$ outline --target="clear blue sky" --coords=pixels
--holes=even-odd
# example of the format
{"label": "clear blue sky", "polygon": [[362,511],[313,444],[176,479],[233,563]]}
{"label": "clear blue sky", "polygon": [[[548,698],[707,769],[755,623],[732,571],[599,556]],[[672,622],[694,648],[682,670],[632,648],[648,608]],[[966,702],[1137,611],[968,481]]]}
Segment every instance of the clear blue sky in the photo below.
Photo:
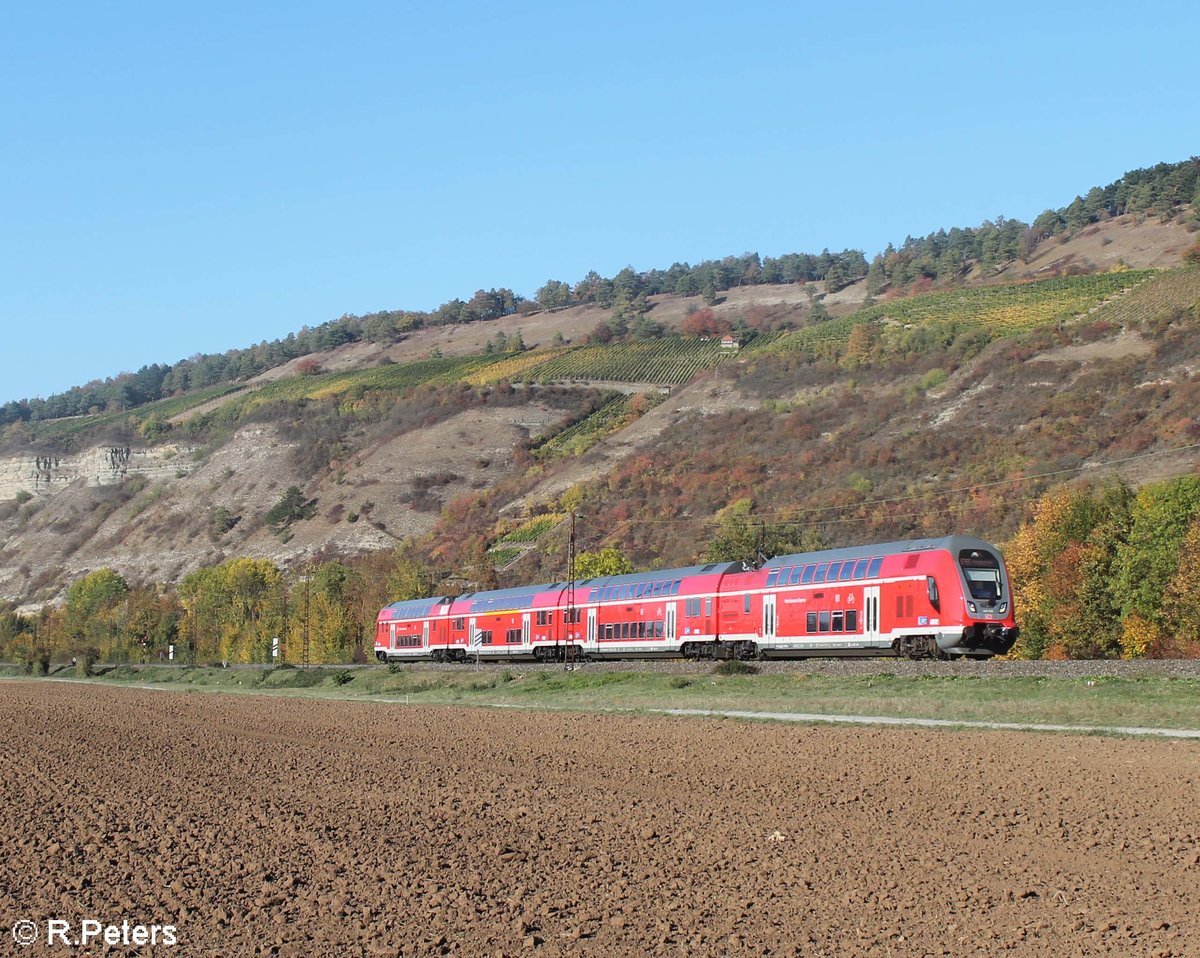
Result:
{"label": "clear blue sky", "polygon": [[7,5],[0,34],[0,321],[0,401],[48,394],[155,362],[247,345],[338,317],[383,308],[429,308],[484,287],[507,286],[529,296],[549,277],[575,281],[592,267],[605,274],[757,250],[764,255],[856,247],[871,255],[893,240],[1002,215],[1026,219],[1137,167],[1200,154],[1200,83],[1193,65],[1200,10],[1195,3],[655,3],[449,3],[23,3]]}

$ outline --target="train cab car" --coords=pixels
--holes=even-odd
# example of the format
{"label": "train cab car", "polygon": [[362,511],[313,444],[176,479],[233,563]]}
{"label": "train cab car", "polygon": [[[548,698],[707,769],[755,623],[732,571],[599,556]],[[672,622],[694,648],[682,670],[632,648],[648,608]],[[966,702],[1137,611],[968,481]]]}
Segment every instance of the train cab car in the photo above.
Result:
{"label": "train cab car", "polygon": [[762,596],[763,618],[758,645],[763,652],[811,654],[881,654],[886,650],[909,657],[989,656],[1009,651],[1018,636],[1006,572],[999,551],[974,537],[950,536],[937,539],[906,541],[780,557],[766,564]]}

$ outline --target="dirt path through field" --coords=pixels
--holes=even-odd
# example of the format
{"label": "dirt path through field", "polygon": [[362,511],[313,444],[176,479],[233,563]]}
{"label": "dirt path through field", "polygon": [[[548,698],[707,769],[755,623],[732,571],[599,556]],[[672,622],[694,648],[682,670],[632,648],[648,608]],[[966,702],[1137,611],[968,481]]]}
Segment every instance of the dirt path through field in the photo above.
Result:
{"label": "dirt path through field", "polygon": [[13,682],[0,691],[0,936],[21,919],[35,923],[39,941],[15,954],[86,953],[43,943],[48,921],[175,925],[178,945],[112,947],[111,954],[198,955],[997,955],[1197,955],[1200,948],[1200,750],[1195,743],[1021,734],[766,725],[694,718],[635,718],[209,695]]}

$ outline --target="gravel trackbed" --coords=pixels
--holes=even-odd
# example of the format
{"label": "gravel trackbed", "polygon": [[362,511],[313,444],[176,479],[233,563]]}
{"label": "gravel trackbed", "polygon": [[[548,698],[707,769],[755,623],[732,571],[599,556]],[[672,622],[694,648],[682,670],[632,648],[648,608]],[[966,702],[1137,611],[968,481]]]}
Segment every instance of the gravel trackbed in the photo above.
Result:
{"label": "gravel trackbed", "polygon": [[[1195,742],[990,732],[769,725],[726,720],[449,708],[155,691],[14,681],[0,685],[0,954],[374,956],[417,955],[781,955],[798,956],[1055,955],[1200,955],[1200,746]],[[177,945],[46,946],[49,921],[90,921],[174,926]],[[26,948],[12,942],[20,921],[40,935]]]}

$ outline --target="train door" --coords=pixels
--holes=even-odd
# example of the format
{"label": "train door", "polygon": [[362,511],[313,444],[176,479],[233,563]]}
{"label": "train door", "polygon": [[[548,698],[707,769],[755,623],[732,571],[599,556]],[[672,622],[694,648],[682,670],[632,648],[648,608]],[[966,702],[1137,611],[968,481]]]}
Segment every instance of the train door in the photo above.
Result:
{"label": "train door", "polygon": [[666,604],[665,613],[665,637],[667,641],[675,641],[677,636],[676,617],[676,603],[672,602]]}
{"label": "train door", "polygon": [[598,630],[597,623],[597,608],[593,607],[588,609],[587,626],[587,643],[594,646],[597,641]]}
{"label": "train door", "polygon": [[776,638],[777,631],[776,594],[763,594],[763,611],[762,634],[764,641],[771,642]]}
{"label": "train door", "polygon": [[394,650],[398,648],[397,639],[396,623],[390,623],[390,648]]}
{"label": "train door", "polygon": [[530,613],[524,613],[522,619],[522,645],[528,646],[530,642],[530,637],[531,617]]}
{"label": "train door", "polygon": [[430,624],[429,620],[424,620],[422,634],[422,647],[428,650],[430,643]]}
{"label": "train door", "polygon": [[477,627],[477,620],[474,618],[470,618],[468,631],[470,648],[477,649],[480,644],[481,634]]}
{"label": "train door", "polygon": [[879,609],[880,603],[880,588],[876,586],[866,586],[864,590],[863,612],[864,618],[863,627],[865,640],[874,640],[880,637]]}

